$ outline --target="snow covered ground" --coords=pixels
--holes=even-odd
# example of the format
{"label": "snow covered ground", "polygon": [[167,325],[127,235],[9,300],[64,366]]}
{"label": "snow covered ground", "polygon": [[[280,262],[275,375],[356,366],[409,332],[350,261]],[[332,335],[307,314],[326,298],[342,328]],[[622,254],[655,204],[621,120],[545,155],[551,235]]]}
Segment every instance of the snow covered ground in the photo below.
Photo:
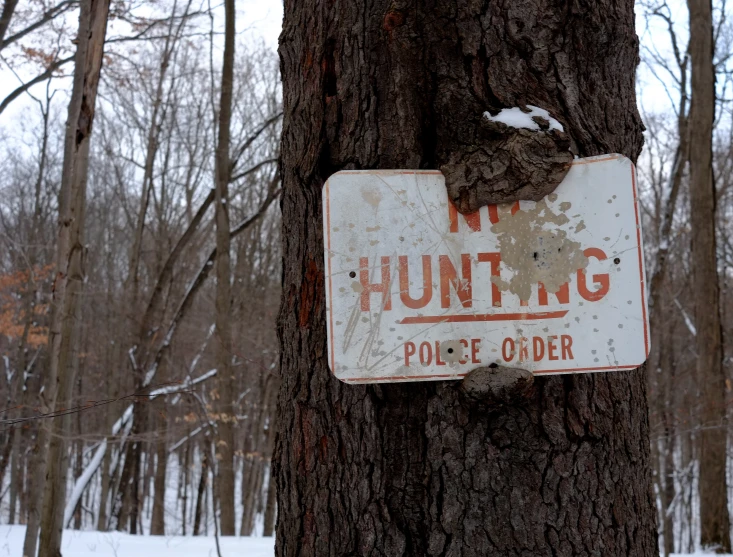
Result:
{"label": "snow covered ground", "polygon": [[[217,557],[214,537],[156,536],[134,536],[117,532],[106,532],[66,530],[63,537],[62,552],[65,557]],[[220,539],[221,557],[274,557],[274,539],[259,537],[226,537]],[[0,525],[0,557],[21,557],[25,527]]]}
{"label": "snow covered ground", "polygon": [[[66,530],[63,539],[62,552],[65,557],[217,557],[214,537],[154,536],[137,536],[116,532],[105,532]],[[274,557],[274,539],[259,537],[220,537],[221,557]],[[0,557],[21,557],[25,526],[16,526],[0,525]],[[707,555],[703,553],[693,554],[674,554],[673,557],[689,557]]]}

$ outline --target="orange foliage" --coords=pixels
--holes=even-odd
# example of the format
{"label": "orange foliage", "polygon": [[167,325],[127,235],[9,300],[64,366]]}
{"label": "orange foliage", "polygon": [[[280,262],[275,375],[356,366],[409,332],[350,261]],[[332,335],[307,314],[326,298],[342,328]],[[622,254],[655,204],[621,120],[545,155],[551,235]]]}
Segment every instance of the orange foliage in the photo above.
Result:
{"label": "orange foliage", "polygon": [[21,46],[21,50],[27,59],[36,61],[40,63],[47,68],[51,66],[55,62],[57,57],[55,52],[46,52],[40,49],[29,47]]}
{"label": "orange foliage", "polygon": [[[25,296],[31,289],[31,273],[27,271],[20,271],[15,273],[0,275],[0,334],[11,340],[20,340],[26,332],[26,324],[27,318],[24,303]],[[48,328],[38,323],[47,313],[49,307],[46,303],[40,304],[36,303],[32,308],[33,316],[31,324],[28,328],[26,341],[29,346],[35,347],[48,343]],[[35,269],[33,277],[36,283],[42,282],[50,276],[52,265],[47,267]]]}

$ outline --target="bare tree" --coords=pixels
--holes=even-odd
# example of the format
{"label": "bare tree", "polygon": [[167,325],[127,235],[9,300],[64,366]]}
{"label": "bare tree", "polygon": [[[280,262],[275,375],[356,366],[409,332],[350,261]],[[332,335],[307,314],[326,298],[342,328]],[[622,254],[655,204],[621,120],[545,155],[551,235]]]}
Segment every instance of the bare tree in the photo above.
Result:
{"label": "bare tree", "polygon": [[[54,299],[50,333],[51,365],[45,394],[52,409],[70,408],[77,360],[79,322],[82,290],[84,282],[84,219],[89,151],[109,8],[109,0],[84,0],[81,5],[74,82],[68,115],[61,188],[59,194],[59,234],[57,248],[57,273],[54,285]],[[52,421],[49,441],[40,532],[39,557],[60,555],[62,523],[65,500],[68,456],[64,437],[69,430],[70,416]],[[37,463],[40,470],[43,458]]]}
{"label": "bare tree", "polygon": [[216,450],[220,478],[218,484],[221,515],[221,533],[228,536],[235,535],[234,495],[235,491],[234,473],[235,429],[236,415],[232,404],[235,393],[232,363],[231,316],[231,287],[229,197],[228,188],[231,175],[231,166],[229,156],[233,85],[235,35],[235,0],[225,0],[225,37],[218,119],[218,138],[215,161],[215,188],[216,234],[217,257],[216,262],[216,346],[218,415]]}
{"label": "bare tree", "polygon": [[715,84],[712,4],[710,0],[687,0],[690,17],[690,51],[692,78],[692,100],[689,119],[690,123],[690,221],[692,229],[692,272],[695,301],[695,314],[697,362],[696,368],[702,396],[701,405],[700,459],[701,536],[703,545],[712,547],[721,552],[730,552],[731,548],[726,482],[726,450],[727,444],[725,390],[725,376],[722,364],[722,343],[715,229],[716,199],[713,175],[712,142],[715,113]]}

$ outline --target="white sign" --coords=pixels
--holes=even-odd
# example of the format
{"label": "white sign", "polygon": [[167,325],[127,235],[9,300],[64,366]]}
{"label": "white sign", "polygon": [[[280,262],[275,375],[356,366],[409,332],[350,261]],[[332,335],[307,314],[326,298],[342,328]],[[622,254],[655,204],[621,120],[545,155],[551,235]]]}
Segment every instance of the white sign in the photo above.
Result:
{"label": "white sign", "polygon": [[649,346],[640,222],[633,163],[622,155],[608,155],[576,160],[558,190],[539,202],[523,201],[510,205],[484,207],[472,215],[460,215],[448,200],[443,177],[439,171],[378,170],[372,171],[342,171],[330,177],[323,189],[324,226],[329,364],[337,379],[351,383],[459,379],[475,368],[494,363],[544,374],[626,370],[640,366],[648,356]]}

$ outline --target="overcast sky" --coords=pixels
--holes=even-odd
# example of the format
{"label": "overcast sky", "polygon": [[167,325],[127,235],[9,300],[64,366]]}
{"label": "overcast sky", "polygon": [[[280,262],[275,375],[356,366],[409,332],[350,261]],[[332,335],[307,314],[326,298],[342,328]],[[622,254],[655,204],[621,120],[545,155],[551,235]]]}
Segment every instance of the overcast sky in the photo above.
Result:
{"label": "overcast sky", "polygon": [[281,0],[239,0],[237,4],[239,8],[239,17],[253,34],[261,36],[273,49],[277,49],[277,41],[282,26],[283,10],[283,5]]}

